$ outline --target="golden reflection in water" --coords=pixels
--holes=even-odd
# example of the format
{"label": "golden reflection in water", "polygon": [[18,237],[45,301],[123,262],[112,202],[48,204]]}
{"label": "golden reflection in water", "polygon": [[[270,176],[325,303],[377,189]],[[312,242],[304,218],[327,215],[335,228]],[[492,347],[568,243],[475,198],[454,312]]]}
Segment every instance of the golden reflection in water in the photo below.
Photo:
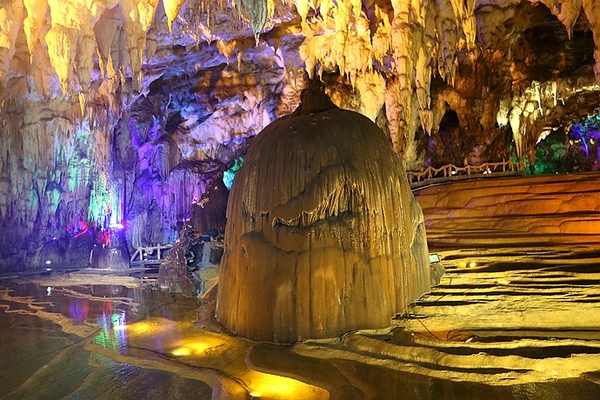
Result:
{"label": "golden reflection in water", "polygon": [[[251,398],[278,400],[300,399],[325,400],[329,398],[329,392],[323,389],[291,378],[265,373],[252,369],[246,362],[246,355],[253,347],[254,343],[244,339],[216,333],[204,330],[194,325],[193,321],[174,321],[158,317],[151,317],[146,320],[129,324],[113,323],[112,328],[116,337],[126,338],[127,344],[121,343],[125,347],[143,348],[163,354],[169,354],[184,365],[222,371],[225,380],[221,381],[221,385],[227,386],[230,377],[239,383]],[[195,379],[204,380],[201,370],[195,370],[199,372]],[[106,349],[116,350],[114,346],[102,346]],[[164,369],[169,371],[172,367],[165,363]],[[136,360],[132,358],[131,364],[136,364]],[[215,382],[206,382],[213,386]]]}
{"label": "golden reflection in water", "polygon": [[282,400],[289,399],[306,399],[325,400],[329,398],[329,393],[324,389],[295,380],[290,378],[249,370],[241,377],[249,391],[251,398],[272,399]]}
{"label": "golden reflection in water", "polygon": [[200,356],[204,355],[207,350],[214,348],[223,344],[223,342],[219,341],[212,340],[205,338],[201,341],[194,341],[186,340],[183,345],[175,349],[170,353],[176,356],[188,356],[192,355],[196,356]]}

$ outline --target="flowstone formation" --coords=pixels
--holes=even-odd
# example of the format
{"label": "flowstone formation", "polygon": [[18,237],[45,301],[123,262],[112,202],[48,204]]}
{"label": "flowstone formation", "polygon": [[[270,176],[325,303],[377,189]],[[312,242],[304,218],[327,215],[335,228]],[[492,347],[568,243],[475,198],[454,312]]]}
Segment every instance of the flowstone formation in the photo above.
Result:
{"label": "flowstone formation", "polygon": [[392,315],[404,310],[408,304],[430,288],[430,275],[422,213],[411,192],[401,160],[393,151],[389,138],[371,121],[360,114],[336,107],[327,96],[313,86],[303,93],[301,104],[295,112],[270,124],[255,138],[233,183],[229,198],[223,258],[221,265],[216,315],[219,322],[236,334],[255,340],[289,343],[300,339],[334,337],[350,330],[389,326]]}

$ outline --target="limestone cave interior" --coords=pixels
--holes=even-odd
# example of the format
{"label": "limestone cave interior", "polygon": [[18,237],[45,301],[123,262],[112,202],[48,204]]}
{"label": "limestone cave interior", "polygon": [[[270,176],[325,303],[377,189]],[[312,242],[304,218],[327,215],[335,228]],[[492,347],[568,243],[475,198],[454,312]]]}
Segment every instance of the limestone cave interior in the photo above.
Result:
{"label": "limestone cave interior", "polygon": [[600,2],[591,0],[0,0],[0,333],[0,399],[216,399],[551,400],[600,399]]}

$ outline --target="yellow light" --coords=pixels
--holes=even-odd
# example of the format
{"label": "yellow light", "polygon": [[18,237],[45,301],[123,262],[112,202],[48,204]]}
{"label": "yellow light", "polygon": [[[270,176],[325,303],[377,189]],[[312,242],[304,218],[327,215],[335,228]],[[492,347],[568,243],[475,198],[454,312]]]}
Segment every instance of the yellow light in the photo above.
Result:
{"label": "yellow light", "polygon": [[214,345],[214,344],[203,342],[192,342],[194,343],[189,343],[188,346],[192,348],[197,355],[202,354],[208,349],[215,346]]}
{"label": "yellow light", "polygon": [[223,345],[225,343],[223,341],[210,337],[202,337],[201,340],[194,340],[186,339],[188,340],[179,341],[178,346],[175,350],[171,351],[172,354],[176,356],[188,356],[192,355],[197,356],[201,356],[205,354],[207,350],[216,348]]}
{"label": "yellow light", "polygon": [[247,374],[244,380],[248,387],[251,398],[259,398],[263,397],[275,400],[280,399],[329,399],[329,392],[322,388],[314,386],[289,378],[263,373],[257,373],[253,371]]}
{"label": "yellow light", "polygon": [[129,325],[129,330],[137,334],[146,333],[150,333],[157,330],[158,326],[158,324],[145,321],[135,323]]}
{"label": "yellow light", "polygon": [[175,356],[188,356],[192,353],[191,352],[188,348],[184,347],[182,347],[173,351],[172,354]]}

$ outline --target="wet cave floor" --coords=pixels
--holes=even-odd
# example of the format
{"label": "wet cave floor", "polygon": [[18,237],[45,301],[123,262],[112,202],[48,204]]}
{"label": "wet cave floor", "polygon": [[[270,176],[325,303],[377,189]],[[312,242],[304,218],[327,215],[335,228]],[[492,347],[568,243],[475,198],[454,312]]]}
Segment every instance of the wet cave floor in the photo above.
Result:
{"label": "wet cave floor", "polygon": [[336,339],[304,342],[289,346],[253,342],[200,328],[196,312],[200,301],[154,290],[130,287],[134,282],[91,284],[89,275],[57,275],[1,282],[0,328],[3,345],[0,360],[0,397],[4,399],[209,399],[213,398],[318,399],[600,399],[600,272],[596,273],[600,252],[521,248],[480,251],[466,249],[438,252],[447,269],[440,285],[419,299],[407,312],[392,319],[390,330],[353,332]]}
{"label": "wet cave floor", "polygon": [[547,400],[600,398],[600,243],[594,231],[588,235],[560,233],[539,235],[480,228],[456,230],[433,227],[428,232],[431,253],[437,254],[446,271],[439,284],[391,321],[388,330],[351,332],[331,340],[305,341],[289,346],[258,343],[200,327],[197,311],[202,301],[141,287],[136,279],[73,273],[0,280],[0,399],[386,399],[477,400],[532,399]]}

